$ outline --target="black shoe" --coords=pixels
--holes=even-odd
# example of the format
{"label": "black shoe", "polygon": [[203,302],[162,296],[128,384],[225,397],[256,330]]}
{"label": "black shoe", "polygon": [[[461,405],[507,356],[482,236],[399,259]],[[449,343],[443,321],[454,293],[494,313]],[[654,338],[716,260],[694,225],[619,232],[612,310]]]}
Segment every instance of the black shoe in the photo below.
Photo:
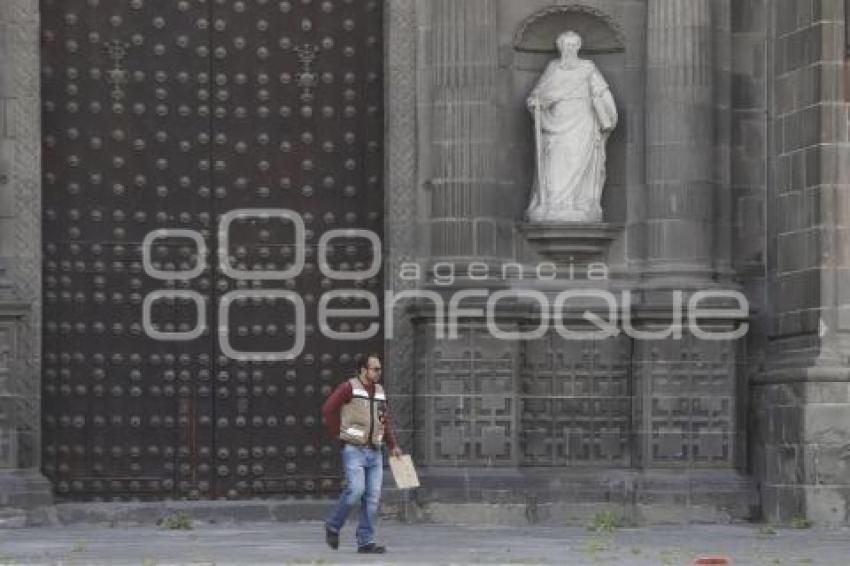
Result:
{"label": "black shoe", "polygon": [[331,549],[336,550],[339,548],[339,533],[334,532],[326,526],[325,530],[326,534],[326,542]]}
{"label": "black shoe", "polygon": [[359,546],[357,551],[358,553],[373,554],[382,554],[386,553],[386,547],[378,545],[374,543],[370,543],[362,546]]}

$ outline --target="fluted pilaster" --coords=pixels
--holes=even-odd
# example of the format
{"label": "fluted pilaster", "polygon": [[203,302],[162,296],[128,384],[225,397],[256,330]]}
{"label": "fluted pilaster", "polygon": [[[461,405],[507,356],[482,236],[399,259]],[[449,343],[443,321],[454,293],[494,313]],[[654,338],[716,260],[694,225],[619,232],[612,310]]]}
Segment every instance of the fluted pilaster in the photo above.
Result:
{"label": "fluted pilaster", "polygon": [[501,112],[497,98],[498,71],[497,2],[493,0],[436,0],[432,5],[431,31],[427,65],[433,100],[431,119],[431,232],[432,256],[436,258],[466,256],[498,257],[510,249],[510,238],[499,227],[499,217],[508,216],[504,210],[504,201],[498,193],[505,187],[500,181],[499,149]]}
{"label": "fluted pilaster", "polygon": [[711,276],[714,252],[715,190],[716,174],[714,160],[715,126],[712,0],[650,0],[648,10],[647,99],[647,192],[648,268],[650,276],[688,276],[702,278]]}

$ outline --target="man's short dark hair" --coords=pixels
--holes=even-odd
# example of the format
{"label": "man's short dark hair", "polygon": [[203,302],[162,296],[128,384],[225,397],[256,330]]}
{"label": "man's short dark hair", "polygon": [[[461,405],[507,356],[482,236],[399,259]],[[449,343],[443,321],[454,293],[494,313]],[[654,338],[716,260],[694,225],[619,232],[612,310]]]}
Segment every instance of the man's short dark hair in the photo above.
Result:
{"label": "man's short dark hair", "polygon": [[361,358],[358,365],[358,369],[362,370],[363,369],[368,369],[368,361],[373,358],[380,360],[381,356],[376,353],[371,353]]}

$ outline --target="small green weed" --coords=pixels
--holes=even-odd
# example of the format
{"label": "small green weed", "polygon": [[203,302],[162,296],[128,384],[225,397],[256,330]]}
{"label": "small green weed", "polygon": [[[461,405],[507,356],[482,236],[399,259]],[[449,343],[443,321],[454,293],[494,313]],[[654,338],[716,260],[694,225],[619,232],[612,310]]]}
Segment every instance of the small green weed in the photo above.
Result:
{"label": "small green weed", "polygon": [[72,549],[72,552],[77,553],[82,552],[86,552],[87,550],[87,544],[83,541],[76,541]]}
{"label": "small green weed", "polygon": [[680,548],[673,547],[669,548],[664,548],[659,551],[659,560],[662,566],[675,566],[683,563],[684,557],[683,551]]}
{"label": "small green weed", "polygon": [[775,535],[778,533],[777,532],[772,526],[768,525],[761,525],[758,530],[759,535]]}
{"label": "small green weed", "polygon": [[180,513],[171,514],[161,519],[158,524],[164,529],[173,530],[192,530],[193,528],[192,519],[188,514],[180,512]]}
{"label": "small green weed", "polygon": [[624,516],[620,513],[613,511],[603,511],[595,515],[591,523],[588,527],[589,530],[600,533],[609,533],[614,531],[617,529],[627,526],[627,522]]}
{"label": "small green weed", "polygon": [[582,550],[590,559],[594,563],[599,562],[602,558],[602,554],[610,550],[610,536],[606,534],[597,534],[590,538],[585,544]]}
{"label": "small green weed", "polygon": [[803,517],[794,517],[790,524],[792,528],[797,529],[809,529],[814,525],[814,521],[810,519]]}

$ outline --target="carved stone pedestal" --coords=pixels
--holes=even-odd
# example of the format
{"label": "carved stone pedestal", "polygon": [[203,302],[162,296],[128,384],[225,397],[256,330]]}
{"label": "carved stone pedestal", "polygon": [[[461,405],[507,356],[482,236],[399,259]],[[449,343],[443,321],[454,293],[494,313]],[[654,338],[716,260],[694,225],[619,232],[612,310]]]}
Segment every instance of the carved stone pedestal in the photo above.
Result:
{"label": "carved stone pedestal", "polygon": [[605,257],[608,248],[622,228],[617,225],[606,223],[577,223],[530,223],[521,226],[528,239],[542,256],[557,263],[582,263],[601,260]]}

